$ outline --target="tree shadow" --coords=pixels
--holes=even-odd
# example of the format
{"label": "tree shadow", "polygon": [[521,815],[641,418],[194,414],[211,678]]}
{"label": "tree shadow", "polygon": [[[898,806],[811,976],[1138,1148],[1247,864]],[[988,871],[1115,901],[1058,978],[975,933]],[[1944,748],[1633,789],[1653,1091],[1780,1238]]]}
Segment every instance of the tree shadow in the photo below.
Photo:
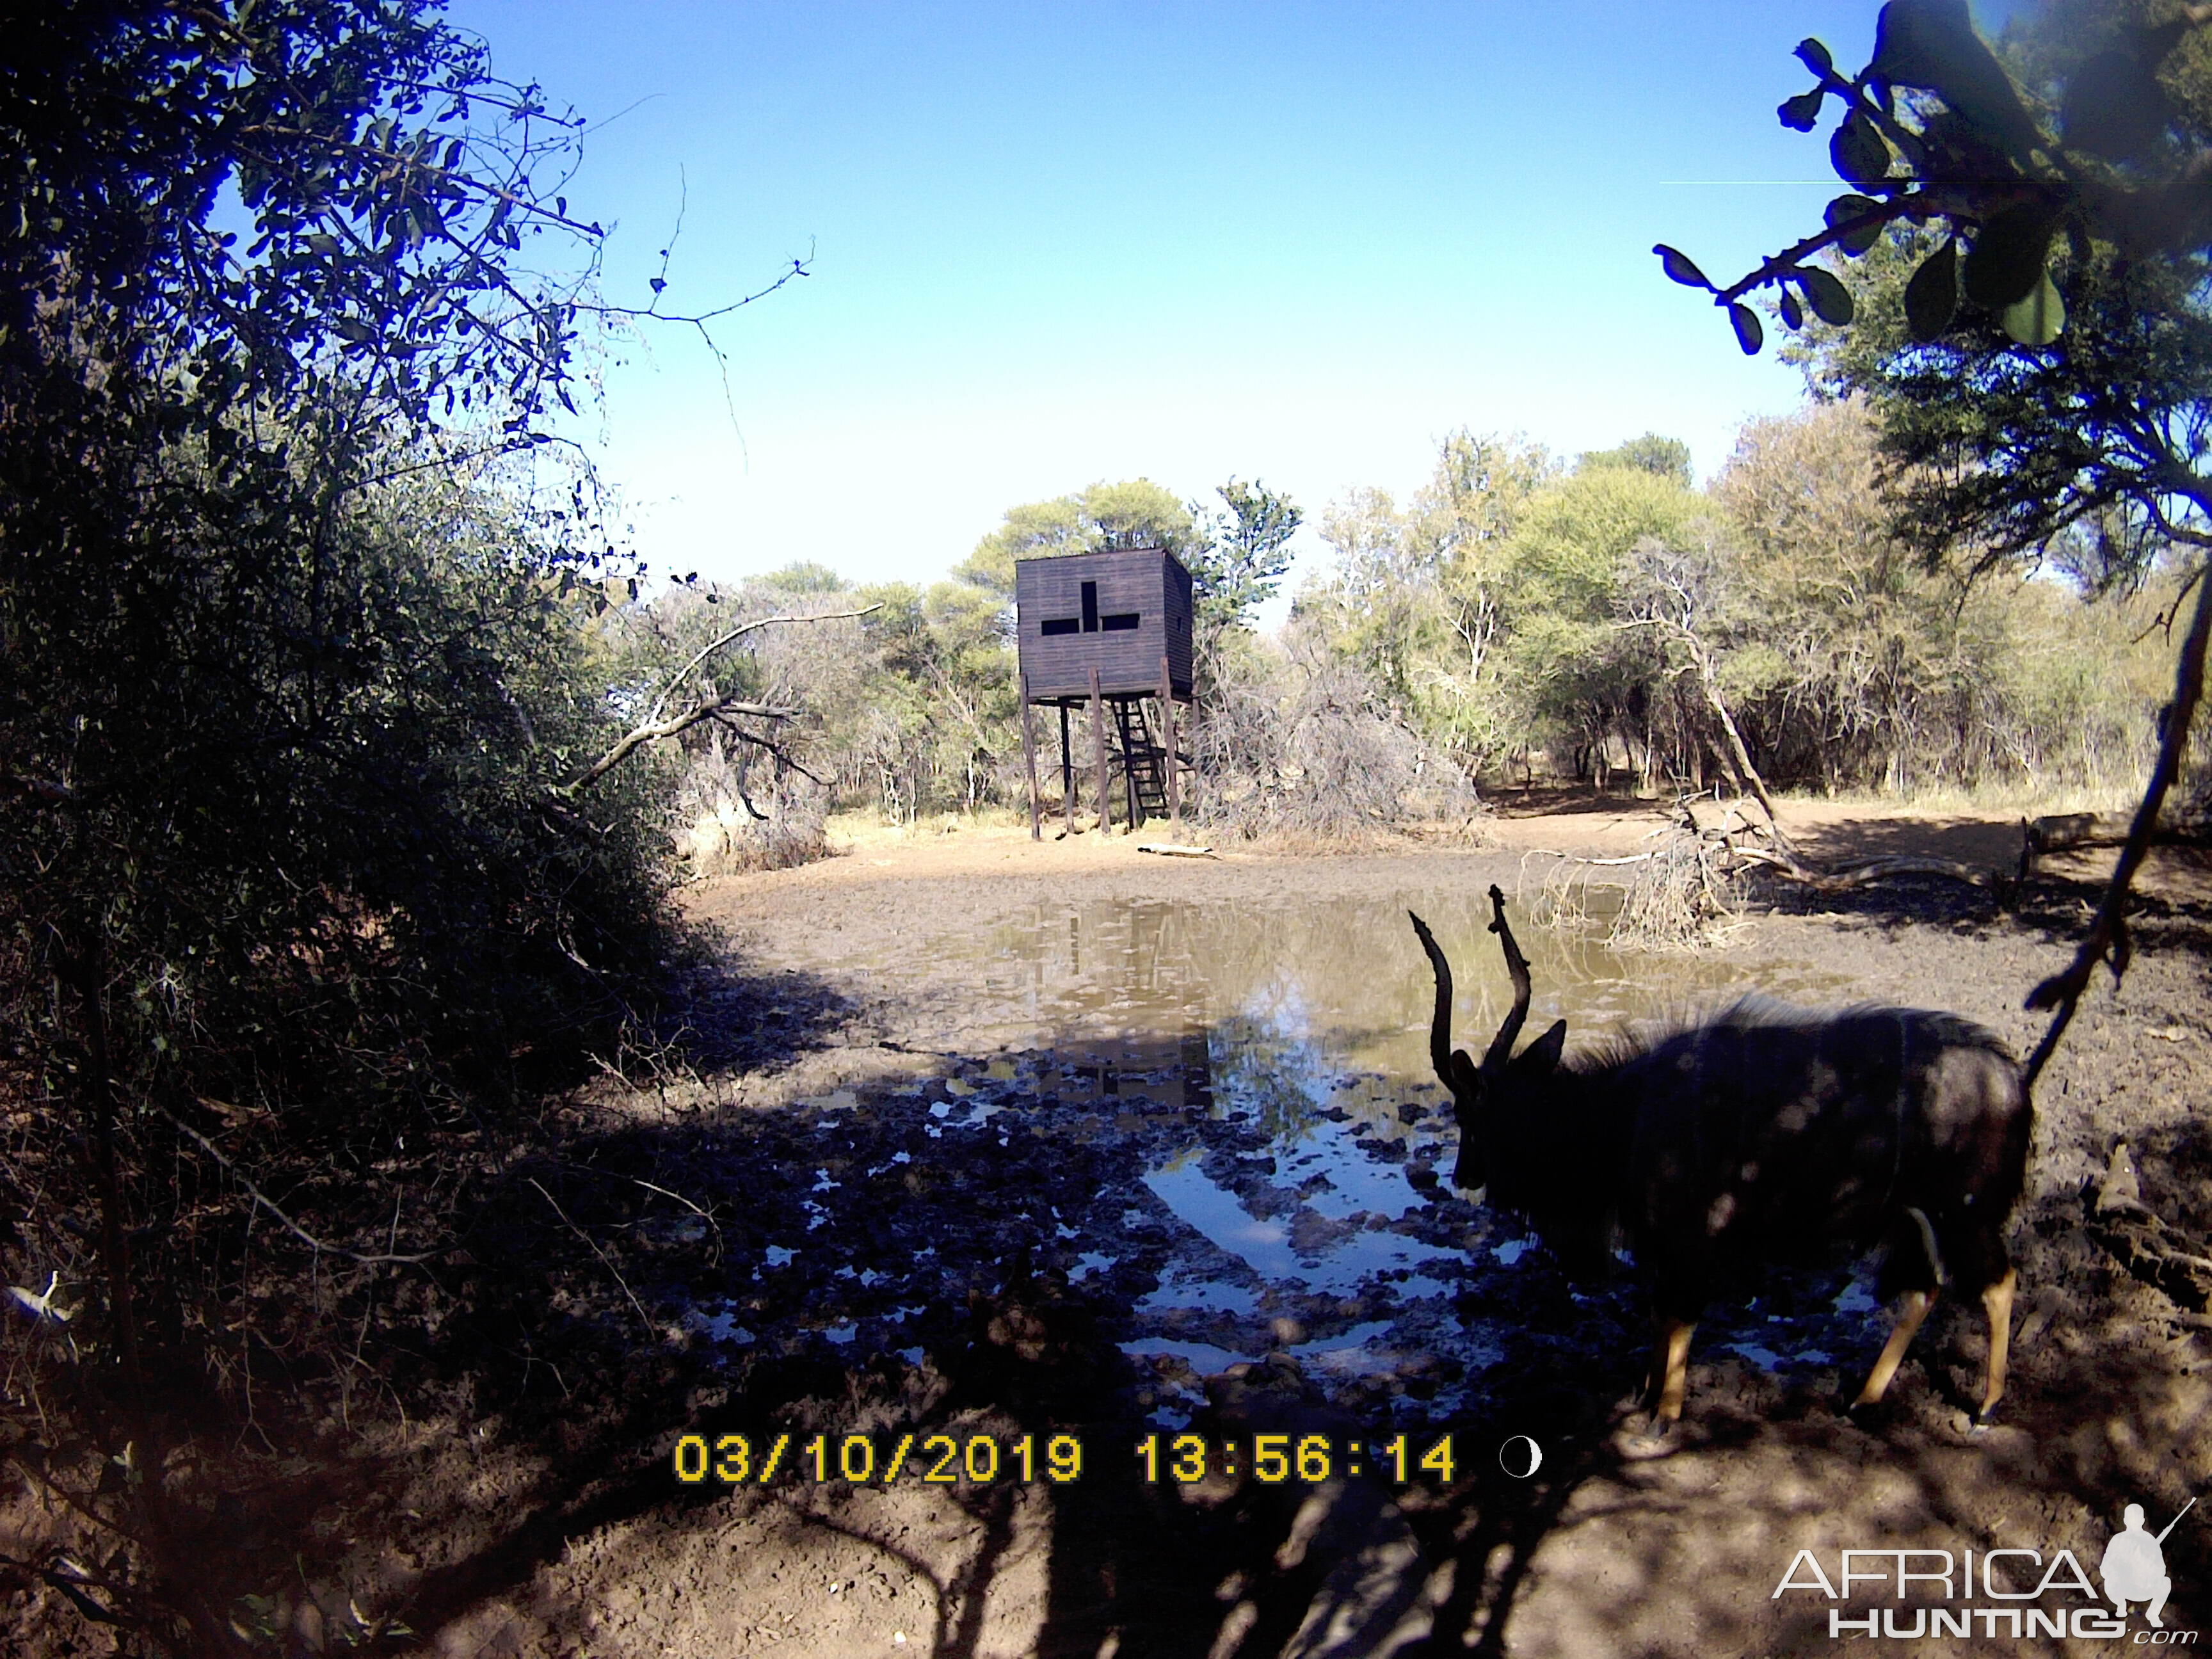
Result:
{"label": "tree shadow", "polygon": [[1927,817],[1903,819],[1889,816],[1839,819],[1792,831],[1793,837],[1811,863],[1838,869],[1881,858],[1913,856],[1948,859],[2007,874],[2017,868],[2022,842],[2020,825],[1962,815],[1950,817]]}
{"label": "tree shadow", "polygon": [[1495,792],[1486,798],[1486,805],[1498,816],[1510,819],[1610,813],[1656,812],[1665,810],[1665,803],[1631,794],[1601,791],[1589,784],[1540,784],[1524,788]]}
{"label": "tree shadow", "polygon": [[[1396,1401],[1415,1438],[1449,1429],[1461,1450],[1449,1483],[1300,1482],[1147,1480],[1136,1452],[1163,1402],[1120,1347],[1131,1306],[1166,1273],[1170,1242],[1134,1207],[1158,1153],[1208,1116],[1213,1085],[1205,1042],[1170,1038],[1114,1066],[1091,1056],[939,1056],[919,1074],[788,1102],[581,1118],[514,1165],[486,1192],[467,1237],[480,1265],[465,1322],[432,1357],[514,1453],[511,1490],[489,1511],[448,1469],[447,1508],[415,1523],[464,1543],[383,1595],[423,1639],[476,1638],[484,1608],[515,1602],[514,1651],[592,1642],[594,1585],[667,1574],[668,1561],[772,1512],[791,1551],[860,1551],[927,1601],[929,1651],[1000,1651],[1007,1607],[1033,1607],[1036,1653],[1258,1656],[1337,1640],[1336,1652],[1703,1652],[1787,1649],[1826,1636],[1828,1603],[1770,1595],[1795,1553],[1928,1539],[1933,1547],[2101,1547],[2116,1502],[2185,1500],[2170,1462],[2203,1459],[2184,1370],[2162,1346],[2074,1340],[2114,1328],[2096,1256],[2043,1239],[2064,1210],[2050,1194],[2034,1213],[2038,1283],[2059,1288],[2023,1350],[2006,1428],[1978,1439],[1953,1431],[1979,1338],[1947,1307],[1913,1351],[1891,1421],[1871,1433],[1836,1413],[1833,1383],[1770,1376],[1709,1346],[1693,1368],[1690,1418],[1665,1455],[1645,1455],[1622,1431],[1637,1345],[1621,1298],[1591,1300],[1532,1272],[1500,1312],[1523,1327],[1467,1410],[1431,1420]],[[1079,1442],[1083,1477],[940,1488],[942,1529],[923,1548],[912,1494],[683,1484],[671,1461],[676,1437],[789,1434],[793,1460],[812,1436],[872,1435],[877,1455],[900,1433]],[[1371,1440],[1386,1422],[1326,1401],[1292,1368],[1269,1362],[1214,1377],[1189,1426],[1215,1442],[1264,1432]],[[775,1068],[831,1043],[846,1006],[826,984],[781,975],[729,983],[732,1053]],[[2180,1132],[2157,1145],[2145,1179],[2197,1179],[2206,1150]],[[1545,1449],[1541,1469],[1521,1480],[1498,1464],[1499,1447],[1525,1434]],[[1114,1262],[1072,1283],[1072,1257],[1111,1241]],[[2177,1540],[2174,1573],[2205,1582],[2203,1551]],[[562,1574],[579,1553],[598,1560],[597,1579]]]}
{"label": "tree shadow", "polygon": [[704,1074],[778,1073],[805,1056],[836,1047],[860,1006],[827,977],[798,969],[750,970],[728,954],[717,952],[691,963],[680,978],[657,1036],[669,1054]]}

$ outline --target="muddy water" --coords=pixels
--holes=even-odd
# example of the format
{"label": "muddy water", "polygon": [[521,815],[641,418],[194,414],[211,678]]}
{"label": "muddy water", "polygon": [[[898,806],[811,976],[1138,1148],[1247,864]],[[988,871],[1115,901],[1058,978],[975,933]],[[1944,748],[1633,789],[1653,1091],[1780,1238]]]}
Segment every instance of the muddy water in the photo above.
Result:
{"label": "muddy water", "polygon": [[[703,1333],[720,1341],[740,1316],[764,1328],[778,1305],[805,1310],[782,1346],[809,1340],[921,1356],[933,1334],[925,1310],[945,1305],[961,1278],[953,1257],[981,1262],[1026,1248],[1106,1310],[1118,1340],[1148,1376],[1142,1401],[1162,1425],[1181,1426],[1202,1401],[1202,1380],[1242,1361],[1285,1352],[1324,1394],[1364,1410],[1434,1419],[1480,1403],[1492,1370],[1534,1343],[1633,1351],[1640,1320],[1631,1286],[1568,1287],[1520,1227],[1450,1189],[1455,1132],[1426,1059],[1432,982],[1404,907],[1421,911],[1459,969],[1455,1037],[1478,1052],[1500,1023],[1510,993],[1480,897],[1462,890],[1410,893],[1401,902],[1335,897],[1277,908],[1122,902],[1043,906],[926,947],[974,988],[972,1030],[998,1032],[998,1042],[966,1047],[947,1077],[864,1099],[845,1091],[811,1103],[822,1166],[798,1201],[805,1237],[769,1249],[759,1294],[727,1302]],[[1586,932],[1521,924],[1536,990],[1529,1029],[1563,1017],[1581,1039],[1755,990],[1807,1003],[1833,1000],[1838,987],[1814,969],[1764,969],[1755,983],[1710,960],[1611,953]],[[1699,1345],[1769,1369],[1851,1364],[1875,1334],[1863,1279],[1803,1275],[1761,1280],[1756,1297],[1717,1311]],[[888,1227],[877,1244],[830,1268],[823,1244]]]}
{"label": "muddy water", "polygon": [[[995,990],[1019,996],[1037,1030],[1062,1039],[1118,1036],[1206,1036],[1214,1065],[1261,1091],[1351,1065],[1411,1078],[1425,1073],[1432,980],[1407,917],[1408,906],[1427,921],[1456,967],[1455,1039],[1479,1048],[1502,1019],[1510,996],[1485,898],[1463,889],[1407,894],[1404,902],[1335,899],[1274,908],[1127,902],[1035,908],[1028,916],[937,947],[945,957],[986,964]],[[1786,999],[1816,1001],[1841,982],[1808,969],[1765,974],[1754,987],[1736,969],[1698,957],[1617,954],[1603,947],[1595,931],[1533,927],[1516,909],[1516,936],[1529,959],[1535,991],[1529,1030],[1563,1017],[1582,1036],[1754,988]]]}
{"label": "muddy water", "polygon": [[[1154,1364],[1171,1386],[1282,1347],[1319,1380],[1431,1383],[1446,1410],[1503,1356],[1519,1287],[1509,1283],[1534,1243],[1486,1212],[1446,1214],[1453,1134],[1427,1062],[1430,970],[1400,902],[1339,899],[1275,909],[1130,902],[1042,908],[974,939],[967,950],[1004,989],[1024,988],[1025,1013],[1076,1069],[1098,1074],[1129,1106],[1185,1107],[1197,1073],[1210,1119],[1259,1132],[1265,1158],[1212,1159],[1202,1133],[1150,1158],[1144,1185],[1176,1224],[1177,1248],[1157,1288],[1136,1303],[1127,1352]],[[1538,929],[1523,920],[1519,932],[1536,988],[1529,1030],[1564,1017],[1584,1037],[1716,1001],[1753,988],[1725,966],[1693,958],[1614,954],[1589,930]],[[1462,889],[1407,895],[1457,965],[1455,1038],[1478,1052],[1502,1020],[1510,997],[1485,899]],[[1731,1332],[1756,1364],[1826,1363],[1819,1333],[1775,1330],[1765,1343]],[[1808,1003],[1832,994],[1834,981],[1806,969],[1764,975],[1756,989]],[[1109,1248],[1084,1254],[1085,1271],[1103,1273],[1115,1259]],[[1160,1416],[1170,1423],[1192,1402],[1168,1398]],[[1863,1289],[1844,1289],[1844,1314],[1866,1303]]]}

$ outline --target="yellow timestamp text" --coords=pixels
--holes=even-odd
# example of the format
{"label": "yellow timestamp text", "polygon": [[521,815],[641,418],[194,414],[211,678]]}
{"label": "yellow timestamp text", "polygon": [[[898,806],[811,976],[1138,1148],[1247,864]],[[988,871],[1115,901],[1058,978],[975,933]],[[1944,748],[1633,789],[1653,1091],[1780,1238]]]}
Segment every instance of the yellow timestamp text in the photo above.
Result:
{"label": "yellow timestamp text", "polygon": [[672,1449],[673,1473],[681,1484],[767,1485],[781,1476],[822,1484],[885,1485],[909,1477],[923,1484],[981,1486],[1001,1481],[1066,1484],[1080,1479],[1085,1461],[1080,1437],[1063,1432],[1040,1441],[1033,1434],[1008,1438],[989,1434],[905,1433],[879,1446],[878,1437],[867,1433],[817,1434],[793,1449],[793,1436],[786,1431],[760,1440],[742,1433],[680,1436]]}
{"label": "yellow timestamp text", "polygon": [[1212,1440],[1193,1432],[1169,1437],[1149,1435],[1135,1447],[1146,1481],[1195,1485],[1215,1474],[1232,1479],[1247,1474],[1263,1484],[1323,1484],[1340,1473],[1352,1478],[1370,1474],[1402,1486],[1429,1474],[1448,1486],[1458,1469],[1452,1435],[1446,1433],[1422,1450],[1403,1433],[1387,1440],[1340,1440],[1327,1435],[1261,1434],[1246,1439]]}

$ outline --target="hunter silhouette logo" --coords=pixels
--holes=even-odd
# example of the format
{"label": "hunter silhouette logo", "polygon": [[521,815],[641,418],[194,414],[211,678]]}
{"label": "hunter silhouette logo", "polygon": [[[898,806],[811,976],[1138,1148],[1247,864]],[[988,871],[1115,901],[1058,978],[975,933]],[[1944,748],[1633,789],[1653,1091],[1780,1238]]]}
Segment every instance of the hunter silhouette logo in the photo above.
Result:
{"label": "hunter silhouette logo", "polygon": [[2166,1571],[2161,1547],[2165,1540],[2197,1501],[2194,1497],[2164,1529],[2154,1537],[2144,1528],[2145,1511],[2141,1504],[2127,1504],[2123,1517],[2124,1528],[2112,1538],[2102,1558],[2100,1574],[2106,1595],[2121,1619],[2125,1620],[2131,1601],[2146,1601],[2145,1617],[2151,1627],[2163,1629],[2162,1611],[2172,1589],[2172,1580]]}
{"label": "hunter silhouette logo", "polygon": [[1814,1548],[1799,1548],[1769,1599],[1808,1594],[1837,1604],[1826,1609],[1830,1639],[1955,1638],[2098,1640],[2127,1638],[2130,1607],[2142,1610],[2146,1625],[2133,1632],[2130,1646],[2195,1646],[2201,1632],[2167,1629],[2163,1615],[2172,1587],[2161,1546],[2199,1501],[2193,1497],[2159,1534],[2148,1531],[2143,1505],[2129,1504],[2098,1562],[2103,1595],[2075,1552],[2013,1545],[1957,1551],[1936,1547],[1846,1547],[1837,1553],[1833,1574]]}

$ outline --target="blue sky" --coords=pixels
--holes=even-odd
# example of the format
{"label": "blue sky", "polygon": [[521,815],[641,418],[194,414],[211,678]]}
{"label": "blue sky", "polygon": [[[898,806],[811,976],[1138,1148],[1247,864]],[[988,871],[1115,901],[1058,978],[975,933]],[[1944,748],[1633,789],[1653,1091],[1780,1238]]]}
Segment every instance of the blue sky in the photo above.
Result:
{"label": "blue sky", "polygon": [[[705,0],[454,0],[452,20],[489,41],[496,71],[540,83],[599,122],[569,199],[616,228],[605,259],[610,296],[640,301],[683,206],[667,301],[702,308],[739,296],[811,251],[813,275],[719,325],[727,372],[683,330],[653,328],[608,361],[598,453],[654,568],[732,579],[806,557],[861,580],[938,577],[1018,503],[1139,475],[1193,498],[1234,474],[1290,492],[1315,523],[1329,501],[1361,484],[1410,493],[1453,428],[1522,432],[1566,454],[1653,430],[1688,441],[1701,477],[1720,466],[1743,419],[1793,407],[1799,377],[1771,357],[1742,359],[1720,313],[1660,276],[1651,244],[1674,242],[1723,281],[1812,226],[1833,193],[1824,140],[1782,130],[1773,106],[1808,83],[1790,50],[1810,33],[1854,68],[1870,52],[1875,3],[707,3]],[[1310,527],[1300,536],[1302,569],[1326,557]]]}

